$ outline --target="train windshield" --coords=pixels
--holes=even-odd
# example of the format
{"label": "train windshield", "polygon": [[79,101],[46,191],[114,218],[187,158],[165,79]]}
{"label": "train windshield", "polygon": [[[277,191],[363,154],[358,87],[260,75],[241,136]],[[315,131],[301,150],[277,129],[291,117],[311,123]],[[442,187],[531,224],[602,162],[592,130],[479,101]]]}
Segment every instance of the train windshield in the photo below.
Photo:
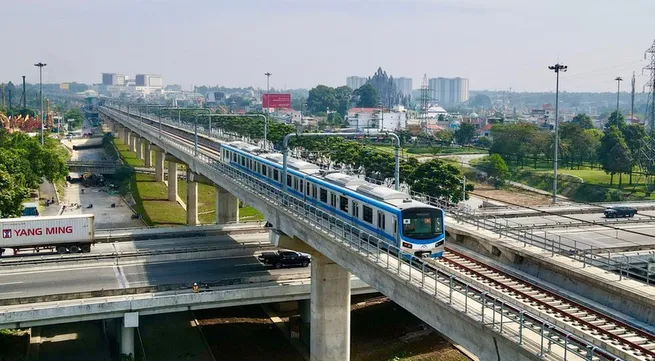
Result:
{"label": "train windshield", "polygon": [[410,209],[402,212],[402,230],[405,237],[416,239],[429,239],[434,238],[443,233],[442,215],[442,211],[437,209]]}

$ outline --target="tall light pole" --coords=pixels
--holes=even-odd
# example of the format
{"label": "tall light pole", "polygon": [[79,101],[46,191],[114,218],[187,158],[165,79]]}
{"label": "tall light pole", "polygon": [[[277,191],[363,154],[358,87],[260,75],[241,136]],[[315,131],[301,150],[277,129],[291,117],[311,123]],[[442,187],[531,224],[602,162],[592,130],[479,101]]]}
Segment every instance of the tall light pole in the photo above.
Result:
{"label": "tall light pole", "polygon": [[40,63],[34,64],[35,66],[39,67],[39,71],[40,89],[39,87],[40,93],[41,117],[41,130],[40,134],[41,138],[41,145],[44,145],[44,106],[42,88],[42,68],[46,66],[48,64],[39,62]]}
{"label": "tall light pole", "polygon": [[558,109],[559,105],[559,76],[560,72],[566,72],[568,67],[564,65],[558,63],[553,66],[549,66],[548,68],[556,73],[556,98],[555,121],[555,137],[554,158],[553,173],[554,171],[553,188],[553,203],[557,203],[557,185],[558,156],[559,138],[559,113]]}
{"label": "tall light pole", "polygon": [[[270,86],[269,80],[270,82],[270,77],[273,73],[267,72],[264,74],[267,78],[267,91],[266,95],[267,103],[267,108],[266,113],[268,113],[270,108],[270,100],[269,96]],[[267,121],[265,117],[264,128],[264,150],[268,149],[267,148]]]}
{"label": "tall light pole", "polygon": [[616,77],[615,79],[617,82],[617,104],[616,111],[617,121],[618,121],[619,112],[619,108],[620,90],[620,85],[621,81],[623,81],[622,77]]}

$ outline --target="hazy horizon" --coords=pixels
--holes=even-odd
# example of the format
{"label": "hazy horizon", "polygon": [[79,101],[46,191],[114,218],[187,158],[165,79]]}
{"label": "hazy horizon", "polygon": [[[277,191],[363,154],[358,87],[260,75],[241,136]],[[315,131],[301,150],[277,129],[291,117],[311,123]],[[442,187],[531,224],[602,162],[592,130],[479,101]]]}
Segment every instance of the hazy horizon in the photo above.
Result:
{"label": "hazy horizon", "polygon": [[649,26],[655,2],[644,0],[618,2],[610,0],[550,1],[547,7],[516,0],[443,0],[241,0],[237,2],[200,0],[98,0],[91,2],[76,0],[28,0],[20,2],[0,0],[5,29],[11,29],[3,39],[4,49],[14,49],[11,55],[0,58],[0,79],[17,83],[25,74],[29,83],[38,82],[38,70],[33,64],[40,61],[48,64],[44,69],[44,83],[77,82],[91,84],[100,82],[102,72],[162,74],[165,84],[180,84],[187,90],[193,85],[266,88],[265,72],[271,72],[271,86],[280,89],[311,88],[319,84],[334,86],[345,85],[346,76],[372,76],[379,66],[395,77],[412,77],[414,89],[420,88],[422,77],[464,77],[470,79],[470,90],[512,90],[518,92],[546,92],[554,90],[556,76],[546,67],[559,61],[569,66],[569,71],[561,77],[560,90],[572,92],[616,92],[616,76],[623,76],[622,90],[627,90],[634,70],[637,75],[637,88],[640,92],[648,76],[641,76],[641,69],[645,66],[644,51],[650,47],[655,36]]}

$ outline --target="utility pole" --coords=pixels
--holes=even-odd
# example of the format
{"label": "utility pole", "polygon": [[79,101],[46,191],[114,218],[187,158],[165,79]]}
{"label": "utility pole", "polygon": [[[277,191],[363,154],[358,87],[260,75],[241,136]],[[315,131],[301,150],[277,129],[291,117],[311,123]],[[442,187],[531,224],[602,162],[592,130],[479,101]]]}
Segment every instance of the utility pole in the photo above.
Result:
{"label": "utility pole", "polygon": [[26,109],[26,76],[22,76],[23,93],[22,94],[23,105],[23,109]]}
{"label": "utility pole", "polygon": [[553,203],[557,203],[557,185],[558,158],[559,136],[559,113],[558,109],[559,105],[559,76],[560,72],[566,72],[568,68],[567,66],[558,63],[553,66],[549,66],[548,68],[556,73],[556,98],[555,121],[555,137],[554,158],[553,171],[554,175],[553,184]]}
{"label": "utility pole", "polygon": [[635,73],[633,70],[633,76],[631,82],[631,122],[634,118],[634,110],[635,94],[635,90],[636,82]]}
{"label": "utility pole", "polygon": [[620,91],[620,82],[624,80],[623,79],[622,77],[616,77],[615,79],[617,82],[617,103],[616,112],[617,120],[618,120],[619,113],[619,109]]}
{"label": "utility pole", "polygon": [[[270,82],[269,84],[271,74],[273,73],[267,72],[264,74],[267,78],[267,90],[266,97],[267,103],[266,101],[267,108],[266,113],[269,113],[270,109],[270,94],[269,96],[270,88]],[[266,150],[267,148],[267,122],[265,119],[264,126],[264,142],[263,149]]]}
{"label": "utility pole", "polygon": [[39,63],[33,65],[39,67],[39,71],[40,77],[39,75],[40,85],[40,94],[41,114],[41,133],[40,131],[41,139],[41,145],[44,145],[44,105],[43,101],[42,82],[42,70],[47,64],[39,62]]}

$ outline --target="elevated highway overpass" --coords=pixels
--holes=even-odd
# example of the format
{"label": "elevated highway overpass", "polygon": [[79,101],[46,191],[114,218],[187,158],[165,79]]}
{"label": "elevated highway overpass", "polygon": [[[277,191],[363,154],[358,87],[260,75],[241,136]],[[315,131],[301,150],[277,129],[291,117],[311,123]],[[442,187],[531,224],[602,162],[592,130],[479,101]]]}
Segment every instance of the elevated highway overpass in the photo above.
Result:
{"label": "elevated highway overpass", "polygon": [[[312,267],[312,306],[317,312],[312,312],[312,351],[318,359],[349,359],[347,301],[349,279],[348,270],[440,331],[484,359],[495,359],[500,355],[501,359],[537,359],[544,354],[523,338],[523,333],[530,329],[521,315],[532,317],[530,313],[521,310],[497,309],[495,305],[490,309],[485,295],[481,305],[482,317],[473,315],[466,305],[463,312],[453,297],[463,290],[459,296],[465,305],[480,301],[480,294],[474,295],[466,290],[474,290],[452,275],[445,278],[417,264],[396,259],[387,253],[385,249],[360,242],[350,229],[335,227],[321,218],[312,217],[310,206],[288,198],[278,190],[261,183],[217,161],[211,147],[202,146],[196,155],[186,132],[169,125],[162,126],[134,119],[120,111],[104,108],[100,111],[103,116],[117,122],[151,144],[156,144],[156,168],[163,168],[164,152],[186,164],[192,171],[188,176],[192,183],[195,176],[199,175],[220,186],[225,197],[237,197],[261,211],[283,232],[279,244],[302,248],[309,244],[315,257]],[[544,333],[542,328],[537,337],[551,345],[558,345],[559,351],[550,350],[549,357],[566,358],[564,348],[573,354],[604,359],[615,357],[600,348],[575,346],[575,350],[569,349],[573,343],[588,341],[580,340],[563,342],[566,331],[553,327]],[[487,325],[487,316],[498,317],[502,317],[514,326]],[[449,296],[442,300],[442,289]],[[495,345],[482,341],[496,340]],[[486,325],[480,328],[480,322]]]}

